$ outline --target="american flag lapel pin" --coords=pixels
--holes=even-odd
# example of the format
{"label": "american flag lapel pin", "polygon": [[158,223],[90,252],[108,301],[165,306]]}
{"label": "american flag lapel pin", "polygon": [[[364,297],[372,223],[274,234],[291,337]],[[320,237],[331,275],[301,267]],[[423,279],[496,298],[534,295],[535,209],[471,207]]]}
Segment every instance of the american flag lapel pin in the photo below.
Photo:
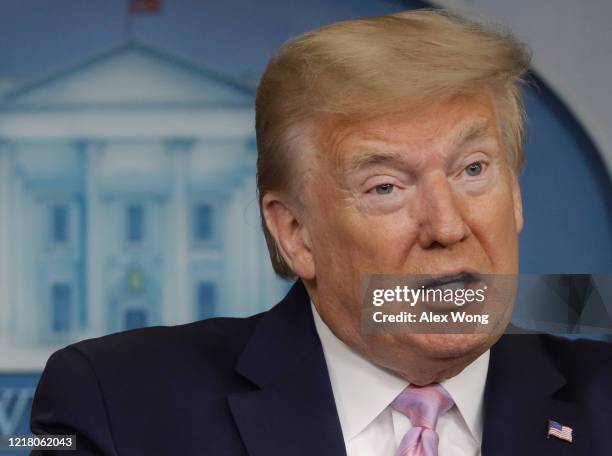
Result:
{"label": "american flag lapel pin", "polygon": [[552,436],[570,443],[573,441],[573,430],[571,427],[563,425],[553,420],[548,420],[548,425],[547,438],[551,438],[549,437]]}

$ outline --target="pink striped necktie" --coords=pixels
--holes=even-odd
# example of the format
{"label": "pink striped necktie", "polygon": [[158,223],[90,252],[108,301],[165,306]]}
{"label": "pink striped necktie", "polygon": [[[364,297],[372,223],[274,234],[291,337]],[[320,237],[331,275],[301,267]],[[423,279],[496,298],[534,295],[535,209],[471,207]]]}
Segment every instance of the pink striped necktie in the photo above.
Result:
{"label": "pink striped necktie", "polygon": [[431,384],[423,387],[414,386],[410,385],[401,392],[391,404],[394,409],[405,415],[410,419],[412,427],[404,436],[397,451],[395,456],[437,456],[439,437],[435,430],[439,416],[447,412],[455,404],[446,390],[440,384]]}

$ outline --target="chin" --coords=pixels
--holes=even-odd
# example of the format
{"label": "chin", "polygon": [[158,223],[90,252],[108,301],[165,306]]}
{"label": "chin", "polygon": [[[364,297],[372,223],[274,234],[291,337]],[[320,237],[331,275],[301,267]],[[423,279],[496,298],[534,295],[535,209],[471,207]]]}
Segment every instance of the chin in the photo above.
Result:
{"label": "chin", "polygon": [[423,353],[427,357],[436,359],[469,358],[474,359],[485,351],[497,340],[497,336],[490,334],[481,333],[477,334],[414,334],[410,336],[411,342],[415,348]]}

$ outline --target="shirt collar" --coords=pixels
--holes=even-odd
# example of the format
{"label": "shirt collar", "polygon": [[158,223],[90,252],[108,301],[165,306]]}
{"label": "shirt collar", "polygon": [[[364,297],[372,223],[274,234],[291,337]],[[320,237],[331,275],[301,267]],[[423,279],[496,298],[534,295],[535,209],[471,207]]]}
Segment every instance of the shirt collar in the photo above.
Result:
{"label": "shirt collar", "polygon": [[482,440],[483,424],[483,404],[484,392],[489,362],[490,351],[487,350],[455,377],[445,380],[440,383],[452,397],[461,415],[465,421],[472,435],[479,444]]}
{"label": "shirt collar", "polygon": [[[322,319],[311,301],[311,306],[316,329],[322,344],[338,414],[345,441],[349,441],[369,425],[380,413],[384,411],[409,383],[405,380],[372,363],[357,353],[336,337]],[[482,435],[482,404],[489,358],[488,350],[456,376],[440,383],[450,394],[474,438],[480,443]]]}

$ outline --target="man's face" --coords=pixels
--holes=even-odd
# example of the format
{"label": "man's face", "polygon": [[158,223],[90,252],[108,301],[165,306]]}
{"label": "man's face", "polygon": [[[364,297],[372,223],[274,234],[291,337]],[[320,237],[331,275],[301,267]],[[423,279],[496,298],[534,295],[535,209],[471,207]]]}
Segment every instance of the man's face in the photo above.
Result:
{"label": "man's face", "polygon": [[506,162],[493,101],[489,96],[475,97],[462,96],[407,114],[398,114],[365,121],[348,123],[334,129],[320,141],[327,146],[317,154],[309,178],[305,220],[309,235],[314,266],[314,279],[305,281],[318,311],[336,336],[374,362],[399,373],[415,383],[427,383],[454,375],[494,343],[499,336],[487,334],[456,335],[408,334],[362,334],[360,329],[361,281],[365,274],[422,274],[449,275],[465,272],[488,274],[516,274],[518,269],[518,234],[522,228],[522,213],[518,183]]}

